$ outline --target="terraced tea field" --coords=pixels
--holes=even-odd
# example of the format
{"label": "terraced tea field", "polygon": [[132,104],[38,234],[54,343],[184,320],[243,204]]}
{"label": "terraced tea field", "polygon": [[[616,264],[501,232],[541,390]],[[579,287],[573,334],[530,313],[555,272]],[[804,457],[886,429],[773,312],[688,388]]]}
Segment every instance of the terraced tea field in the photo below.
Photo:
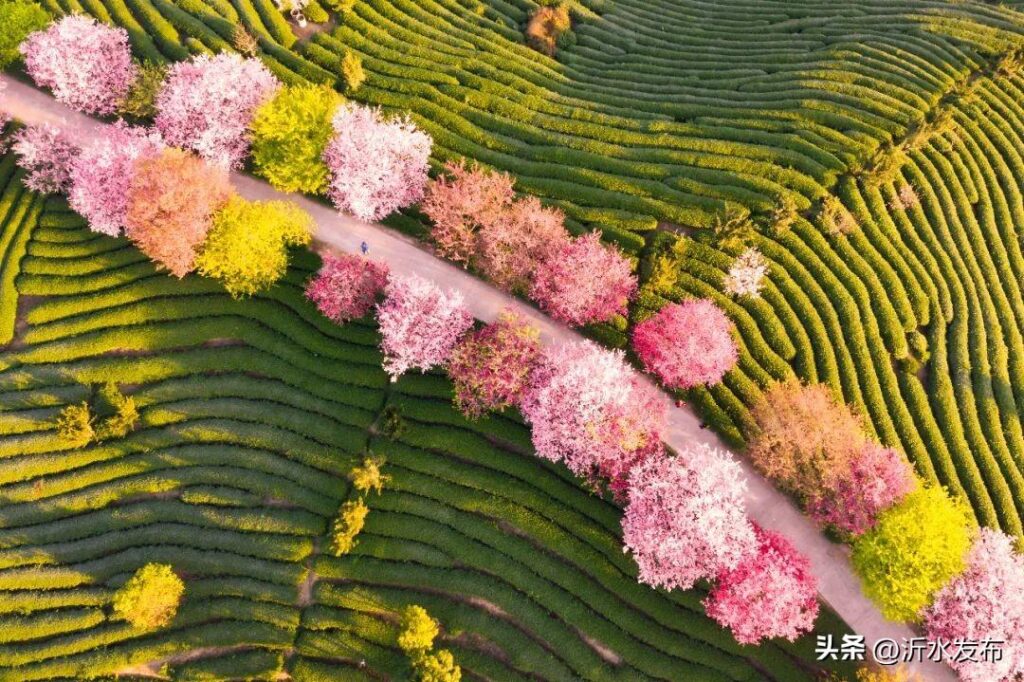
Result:
{"label": "terraced tea field", "polygon": [[[395,645],[396,613],[408,603],[423,604],[443,625],[442,645],[452,650],[469,679],[812,680],[813,636],[786,646],[741,647],[702,614],[701,591],[669,595],[636,584],[634,564],[620,549],[618,508],[584,491],[569,475],[529,454],[529,436],[522,423],[501,417],[469,424],[450,407],[450,386],[441,375],[411,376],[391,385],[380,366],[375,329],[366,322],[337,327],[324,320],[302,296],[301,285],[316,265],[314,256],[301,256],[283,284],[262,298],[234,302],[214,282],[190,276],[181,282],[157,272],[133,246],[88,231],[62,200],[25,192],[9,155],[0,162],[5,328],[16,332],[0,359],[0,680],[132,679],[162,670],[176,680],[240,678],[314,680],[405,678],[407,664]],[[138,402],[141,426],[129,436],[71,451],[60,443],[52,426],[61,407],[85,399],[90,384],[113,381]],[[186,598],[170,627],[146,633],[109,617],[110,595],[136,568],[148,562],[169,562],[185,577]],[[353,553],[337,559],[325,551],[326,531],[350,487],[344,475],[369,452],[385,456],[391,481],[382,495],[369,497],[370,515]],[[827,615],[818,622],[822,632],[842,632],[843,626]],[[396,432],[382,424],[397,413],[403,426]]]}

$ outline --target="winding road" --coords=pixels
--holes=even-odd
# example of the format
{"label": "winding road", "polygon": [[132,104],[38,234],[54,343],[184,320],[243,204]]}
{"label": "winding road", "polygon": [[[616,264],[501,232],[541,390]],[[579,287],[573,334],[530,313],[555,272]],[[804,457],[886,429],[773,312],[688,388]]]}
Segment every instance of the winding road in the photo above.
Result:
{"label": "winding road", "polygon": [[[233,173],[231,179],[239,194],[250,200],[292,200],[312,215],[317,224],[316,239],[323,246],[358,254],[361,242],[368,242],[371,257],[386,262],[393,271],[416,274],[462,293],[470,310],[479,319],[492,322],[504,308],[513,308],[539,326],[544,343],[560,343],[582,339],[578,333],[547,318],[536,309],[431,254],[422,244],[385,226],[363,222],[305,196],[280,192],[266,183],[241,173]],[[790,499],[778,491],[742,457],[737,457],[747,478],[746,504],[749,515],[763,527],[784,533],[811,562],[821,597],[854,631],[867,639],[869,655],[873,643],[886,638],[899,642],[919,635],[906,625],[887,621],[862,591],[859,580],[850,567],[848,547],[830,542]],[[107,124],[69,109],[38,89],[7,74],[0,74],[0,87],[7,86],[0,94],[0,110],[27,124],[48,123],[62,128],[78,141],[93,137]],[[728,449],[712,430],[700,428],[700,421],[688,407],[677,407],[671,397],[662,393],[670,407],[665,442],[677,451],[695,443],[704,443],[724,450]],[[924,661],[907,666],[929,682],[954,682],[958,678],[946,664]]]}

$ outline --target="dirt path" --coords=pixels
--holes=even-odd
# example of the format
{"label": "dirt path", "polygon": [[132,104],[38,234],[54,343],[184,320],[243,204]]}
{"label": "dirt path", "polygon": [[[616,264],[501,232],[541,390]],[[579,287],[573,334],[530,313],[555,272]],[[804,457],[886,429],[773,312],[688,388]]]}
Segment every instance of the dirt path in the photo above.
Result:
{"label": "dirt path", "polygon": [[[574,331],[547,318],[536,309],[436,257],[421,244],[382,225],[366,223],[304,196],[279,192],[264,182],[236,172],[231,179],[239,193],[250,200],[292,200],[311,214],[317,225],[316,240],[320,246],[357,254],[363,241],[369,245],[369,257],[385,261],[394,272],[416,274],[462,293],[471,312],[480,320],[493,321],[505,307],[516,310],[540,327],[544,343],[562,343],[583,338]],[[887,621],[862,591],[859,581],[850,566],[847,547],[830,542],[790,499],[778,491],[743,458],[739,457],[748,485],[746,500],[748,512],[761,526],[784,533],[810,561],[818,581],[820,597],[857,633],[864,636],[870,645],[884,637],[899,641],[917,636],[909,626]],[[78,139],[88,139],[103,127],[103,123],[68,109],[32,86],[4,74],[0,78],[8,87],[0,99],[0,108],[26,124],[47,122],[63,127]],[[725,450],[729,449],[712,430],[700,428],[700,421],[687,406],[677,407],[670,396],[663,394],[670,414],[665,441],[677,451],[697,442]],[[913,666],[930,682],[955,682],[956,677],[946,665],[929,662]]]}

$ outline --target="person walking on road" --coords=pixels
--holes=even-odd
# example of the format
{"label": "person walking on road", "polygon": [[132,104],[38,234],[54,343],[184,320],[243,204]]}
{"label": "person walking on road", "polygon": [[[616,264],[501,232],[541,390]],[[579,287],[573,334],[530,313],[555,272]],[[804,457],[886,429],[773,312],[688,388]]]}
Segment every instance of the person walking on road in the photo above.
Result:
{"label": "person walking on road", "polygon": [[364,256],[368,253],[369,249],[369,247],[366,241],[362,241],[360,247],[361,252]]}

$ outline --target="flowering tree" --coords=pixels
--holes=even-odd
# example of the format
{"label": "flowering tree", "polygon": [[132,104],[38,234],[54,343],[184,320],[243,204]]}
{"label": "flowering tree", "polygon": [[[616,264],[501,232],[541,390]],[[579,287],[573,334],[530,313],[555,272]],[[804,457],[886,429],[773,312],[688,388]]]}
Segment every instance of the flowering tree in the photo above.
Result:
{"label": "flowering tree", "polygon": [[526,293],[529,289],[535,273],[555,253],[566,246],[570,237],[564,226],[564,215],[560,209],[544,207],[536,197],[525,197],[511,204],[498,219],[485,224],[478,234],[475,265],[493,282],[506,290]]}
{"label": "flowering tree", "polygon": [[754,529],[757,540],[757,550],[742,558],[736,566],[720,573],[715,586],[704,603],[708,616],[731,631],[740,644],[759,644],[762,640],[779,637],[794,641],[802,634],[812,629],[819,610],[817,598],[817,585],[808,560],[781,534],[763,529],[755,525]]}
{"label": "flowering tree", "polygon": [[91,230],[111,236],[118,236],[125,225],[128,203],[128,194],[137,158],[158,154],[163,147],[159,135],[141,128],[131,127],[120,121],[104,129],[104,133],[86,143],[72,165],[69,201],[71,207],[88,221]]}
{"label": "flowering tree", "polygon": [[486,225],[493,225],[504,217],[505,212],[514,200],[513,178],[507,174],[486,169],[476,164],[468,168],[464,161],[450,162],[445,165],[445,173],[429,184],[420,208],[430,219],[433,224],[431,236],[437,246],[438,251],[443,257],[466,264],[470,263],[476,254],[476,232]]}
{"label": "flowering tree", "polygon": [[454,350],[448,365],[448,373],[454,384],[455,404],[468,418],[478,418],[488,411],[498,411],[517,403],[528,384],[530,374],[539,359],[541,349],[538,330],[514,312],[505,310],[496,321],[466,336]]}
{"label": "flowering tree", "polygon": [[318,272],[308,283],[305,290],[306,297],[313,302],[321,313],[338,324],[365,316],[375,304],[378,295],[383,289],[388,279],[388,268],[386,264],[353,255],[324,253],[322,265]]}
{"label": "flowering tree", "polygon": [[101,115],[113,114],[126,95],[136,75],[137,68],[132,61],[128,35],[124,29],[110,27],[84,15],[72,14],[57,20],[46,29],[30,34],[21,45],[26,71],[38,85],[52,89],[56,99],[86,113]]}
{"label": "flowering tree", "polygon": [[137,628],[152,629],[168,625],[176,614],[185,589],[184,583],[171,566],[164,564],[149,563],[136,571],[132,576],[115,594],[113,600],[113,609],[117,617],[126,620]]}
{"label": "flowering tree", "polygon": [[128,208],[126,218],[126,234],[144,253],[179,278],[192,271],[197,252],[211,227],[214,213],[220,210],[231,194],[226,169],[207,164],[193,154],[169,147],[158,155],[141,158],[135,165],[135,173],[128,192]]}
{"label": "flowering tree", "polygon": [[925,631],[930,639],[940,639],[950,642],[958,639],[975,641],[1001,640],[1002,660],[978,662],[964,661],[951,663],[965,682],[1010,682],[1024,678],[1024,556],[1014,551],[1014,539],[994,529],[982,529],[968,554],[966,570],[939,590],[932,605],[924,611]]}
{"label": "flowering tree", "polygon": [[427,179],[428,163],[432,142],[430,136],[416,127],[411,121],[404,117],[384,119],[379,110],[348,103],[339,108],[332,121],[334,133],[324,152],[323,158],[331,174],[328,195],[339,210],[351,213],[364,220],[376,221],[423,198]]}
{"label": "flowering tree", "polygon": [[687,389],[697,386],[718,383],[736,363],[738,355],[736,345],[731,334],[733,324],[719,307],[708,299],[693,299],[665,306],[657,313],[635,327],[632,339],[633,348],[647,371],[652,372],[670,387]]}
{"label": "flowering tree", "polygon": [[654,587],[689,589],[699,580],[712,578],[722,572],[735,568],[758,548],[754,530],[745,513],[743,495],[746,487],[739,465],[727,454],[704,444],[694,444],[674,457],[654,457],[634,468],[629,478],[628,501],[622,520],[624,547],[632,553],[639,567],[639,581]]}
{"label": "flowering tree", "polygon": [[473,317],[466,308],[461,293],[454,291],[444,291],[435,285],[415,275],[404,277],[391,275],[385,287],[385,298],[377,307],[377,317],[382,338],[381,347],[384,357],[384,370],[395,380],[411,368],[418,368],[424,371],[447,361],[460,338],[473,324]]}
{"label": "flowering tree", "polygon": [[546,348],[541,361],[532,374],[530,384],[521,401],[522,412],[532,428],[532,439],[538,455],[550,460],[564,462],[572,472],[593,482],[602,477],[608,479],[612,490],[620,494],[624,490],[629,472],[637,464],[662,452],[661,434],[666,416],[666,406],[660,394],[629,367],[621,351],[606,350],[588,340]]}
{"label": "flowering tree", "polygon": [[69,191],[72,180],[72,165],[79,151],[78,146],[60,129],[47,124],[29,126],[16,133],[13,149],[18,156],[18,165],[28,172],[23,183],[31,190],[42,193],[56,193]]}
{"label": "flowering tree", "polygon": [[840,477],[832,488],[811,496],[807,503],[807,511],[815,520],[824,525],[828,525],[845,534],[860,535],[872,527],[878,514],[896,503],[912,491],[918,485],[913,470],[906,458],[896,450],[869,441],[852,460],[848,474]]}
{"label": "flowering tree", "polygon": [[554,318],[573,326],[605,321],[617,314],[625,314],[628,302],[637,290],[637,282],[631,271],[630,262],[614,247],[602,245],[598,233],[594,232],[562,243],[536,269],[529,295]]}
{"label": "flowering tree", "polygon": [[754,246],[745,250],[732,264],[723,282],[724,291],[730,295],[737,297],[747,296],[753,298],[758,297],[763,286],[763,281],[768,269],[768,264],[763,255]]}
{"label": "flowering tree", "polygon": [[235,195],[213,217],[212,227],[196,258],[195,265],[200,274],[219,279],[233,297],[250,296],[270,288],[286,273],[288,262],[288,247],[305,246],[312,240],[313,218],[291,201],[251,202]]}
{"label": "flowering tree", "polygon": [[754,406],[751,412],[755,425],[748,452],[755,465],[765,474],[806,499],[832,494],[841,481],[848,480],[853,461],[859,457],[866,444],[861,422],[848,406],[834,398],[829,388],[822,384],[805,385],[794,380],[773,385]]}
{"label": "flowering tree", "polygon": [[206,160],[234,168],[239,167],[248,152],[251,140],[249,127],[256,109],[271,98],[280,86],[279,80],[257,59],[247,59],[233,53],[221,53],[214,56],[203,54],[171,66],[156,99],[157,114],[154,122],[168,144],[193,150]]}

